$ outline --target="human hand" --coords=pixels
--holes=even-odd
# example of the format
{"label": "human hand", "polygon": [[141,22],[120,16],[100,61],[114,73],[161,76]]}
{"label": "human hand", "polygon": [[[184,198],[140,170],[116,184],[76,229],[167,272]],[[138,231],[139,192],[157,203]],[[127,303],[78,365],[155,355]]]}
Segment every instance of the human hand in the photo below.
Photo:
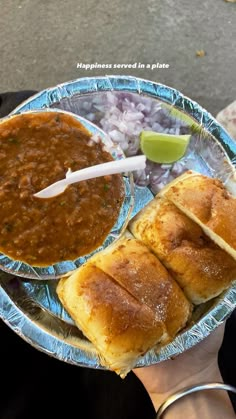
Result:
{"label": "human hand", "polygon": [[[152,366],[133,369],[133,371],[143,384],[150,396],[156,410],[157,410],[164,400],[166,400],[169,395],[185,387],[204,382],[222,382],[222,379],[218,365],[218,353],[223,340],[225,324],[220,326],[205,339],[190,349],[172,359],[162,362]],[[231,406],[226,393],[223,397],[229,404],[229,408],[231,411]]]}

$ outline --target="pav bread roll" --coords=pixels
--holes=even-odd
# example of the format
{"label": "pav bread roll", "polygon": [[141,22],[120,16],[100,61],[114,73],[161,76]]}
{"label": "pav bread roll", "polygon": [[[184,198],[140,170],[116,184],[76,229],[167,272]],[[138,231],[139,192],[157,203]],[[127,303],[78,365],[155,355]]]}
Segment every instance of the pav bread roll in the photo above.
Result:
{"label": "pav bread roll", "polygon": [[97,350],[101,360],[101,364],[114,371],[123,378],[133,368],[137,361],[138,357],[144,354],[151,348],[161,342],[166,333],[165,324],[156,316],[155,311],[151,309],[140,300],[132,296],[126,289],[122,287],[111,277],[95,266],[91,263],[87,262],[70,276],[59,281],[57,288],[57,294],[62,304],[83,333],[94,345]]}
{"label": "pav bread roll", "polygon": [[188,171],[183,175],[176,179],[174,184],[171,184],[161,192],[190,218],[201,226],[204,232],[219,246],[230,254],[236,260],[236,217],[236,200],[226,188],[220,180],[208,177],[192,171]]}
{"label": "pav bread roll", "polygon": [[192,311],[192,307],[177,283],[173,279],[170,274],[158,259],[143,243],[135,239],[130,235],[126,234],[112,245],[108,247],[102,252],[96,254],[92,259],[93,263],[110,277],[138,301],[151,309],[157,319],[165,324],[167,335],[162,337],[162,343],[170,342],[185,325],[190,317]]}
{"label": "pav bread roll", "polygon": [[173,203],[162,197],[157,196],[130,221],[128,227],[132,234],[148,246],[159,258],[179,284],[190,301],[195,304],[199,304],[207,301],[214,297],[218,296],[223,290],[227,289],[236,277],[236,263],[234,259],[217,245],[207,236],[204,233],[200,226],[178,209]]}

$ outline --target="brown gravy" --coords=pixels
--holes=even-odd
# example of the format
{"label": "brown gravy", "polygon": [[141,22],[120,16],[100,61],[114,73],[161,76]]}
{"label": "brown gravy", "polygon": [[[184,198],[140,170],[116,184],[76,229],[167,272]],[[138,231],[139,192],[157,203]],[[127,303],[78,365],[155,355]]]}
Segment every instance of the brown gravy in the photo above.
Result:
{"label": "brown gravy", "polygon": [[45,199],[35,198],[33,194],[56,181],[63,179],[68,169],[75,171],[96,164],[111,161],[112,157],[104,148],[101,142],[95,143],[84,127],[70,115],[56,112],[41,112],[32,114],[24,114],[12,117],[0,124],[0,251],[14,260],[19,260],[34,266],[47,266],[61,261],[72,260],[89,253],[101,245],[117,220],[124,197],[124,189],[122,175],[115,175],[93,179],[70,185],[63,194],[53,198]]}

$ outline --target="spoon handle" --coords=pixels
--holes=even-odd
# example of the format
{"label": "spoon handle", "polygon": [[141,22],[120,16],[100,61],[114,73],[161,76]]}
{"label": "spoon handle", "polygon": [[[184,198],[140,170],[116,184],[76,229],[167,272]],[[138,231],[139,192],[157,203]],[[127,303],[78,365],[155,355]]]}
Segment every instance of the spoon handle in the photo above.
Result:
{"label": "spoon handle", "polygon": [[125,159],[113,161],[89,167],[73,172],[67,176],[66,181],[67,184],[71,184],[80,181],[103,176],[115,174],[125,172],[133,171],[145,168],[146,157],[143,155],[139,156],[130,157]]}

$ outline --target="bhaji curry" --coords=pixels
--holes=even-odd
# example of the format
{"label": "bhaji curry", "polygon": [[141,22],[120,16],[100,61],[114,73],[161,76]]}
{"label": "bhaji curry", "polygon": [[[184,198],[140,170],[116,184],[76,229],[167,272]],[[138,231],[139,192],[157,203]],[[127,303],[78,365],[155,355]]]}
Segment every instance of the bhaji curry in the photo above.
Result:
{"label": "bhaji curry", "polygon": [[89,253],[101,245],[117,220],[124,197],[124,188],[123,179],[120,174],[83,181],[69,186],[64,193],[56,197],[48,199],[42,199],[34,197],[35,193],[53,183],[64,178],[69,168],[74,171],[93,165],[113,160],[111,154],[105,150],[102,140],[95,142],[83,125],[68,113],[50,112],[26,113],[9,118],[0,123],[0,251],[14,260],[19,260],[34,266],[47,266],[61,261],[72,260]]}

